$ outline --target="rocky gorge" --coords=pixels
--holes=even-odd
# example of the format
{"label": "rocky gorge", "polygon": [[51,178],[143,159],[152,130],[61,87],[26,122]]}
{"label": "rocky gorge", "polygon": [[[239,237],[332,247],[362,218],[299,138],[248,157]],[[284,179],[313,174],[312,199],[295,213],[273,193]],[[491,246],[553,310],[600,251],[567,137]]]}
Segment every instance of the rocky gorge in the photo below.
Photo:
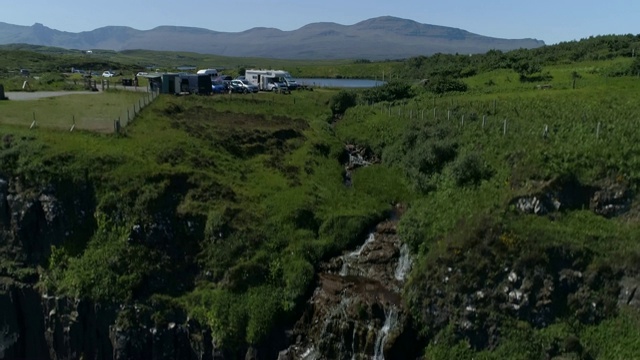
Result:
{"label": "rocky gorge", "polygon": [[[88,298],[49,294],[42,285],[42,275],[34,269],[51,256],[51,249],[65,241],[72,241],[74,232],[85,231],[85,235],[95,229],[95,219],[87,215],[95,213],[95,201],[89,183],[73,184],[69,187],[52,185],[48,187],[24,189],[19,179],[12,180],[2,179],[0,183],[0,204],[3,263],[0,291],[0,358],[11,359],[133,359],[230,359],[225,350],[216,346],[216,340],[205,326],[183,314],[176,317],[180,320],[160,323],[151,319],[152,310],[149,305],[96,302]],[[301,319],[285,333],[274,334],[272,338],[280,338],[287,350],[272,349],[268,346],[247,348],[246,358],[267,359],[277,354],[280,359],[345,358],[396,358],[401,354],[407,355],[404,345],[410,343],[410,319],[401,300],[402,287],[411,267],[411,259],[407,246],[402,244],[396,232],[396,226],[403,209],[399,204],[389,218],[376,226],[358,248],[322,264],[318,279],[318,287],[308,301]],[[142,231],[133,229],[128,241]]]}
{"label": "rocky gorge", "polygon": [[[396,229],[406,207],[397,203],[386,219],[374,226],[357,247],[320,264],[317,278],[317,286],[305,304],[299,319],[289,326],[277,329],[270,339],[277,339],[278,346],[260,345],[246,349],[246,358],[265,359],[399,359],[418,358],[425,345],[442,329],[453,326],[454,334],[479,350],[499,345],[503,325],[514,319],[525,321],[536,327],[543,328],[566,316],[577,316],[582,323],[595,324],[617,313],[619,307],[640,307],[640,271],[597,263],[593,253],[568,247],[544,247],[529,253],[519,253],[516,241],[497,228],[478,229],[463,247],[450,246],[448,251],[426,264],[428,278],[408,278],[413,262],[408,245],[403,242]],[[160,323],[151,320],[151,308],[143,304],[96,303],[87,299],[43,293],[36,271],[29,271],[29,264],[36,266],[50,255],[47,250],[79,231],[91,231],[96,227],[89,215],[95,207],[89,183],[74,184],[73,196],[66,195],[68,188],[53,185],[42,189],[23,189],[18,180],[1,179],[0,184],[2,225],[3,271],[0,292],[0,358],[77,359],[127,359],[136,358],[225,359],[229,356],[206,327],[183,314],[171,321]],[[603,198],[614,204],[626,203],[619,194],[629,193],[618,185],[591,190],[593,212],[613,208]],[[559,205],[567,201],[565,188],[570,185],[555,182],[533,198],[554,199],[540,202]],[[534,211],[533,201],[521,196],[514,202],[523,213],[547,214],[556,210]],[[549,357],[566,351],[555,347],[548,350]],[[419,333],[418,328],[430,328],[432,333]]]}

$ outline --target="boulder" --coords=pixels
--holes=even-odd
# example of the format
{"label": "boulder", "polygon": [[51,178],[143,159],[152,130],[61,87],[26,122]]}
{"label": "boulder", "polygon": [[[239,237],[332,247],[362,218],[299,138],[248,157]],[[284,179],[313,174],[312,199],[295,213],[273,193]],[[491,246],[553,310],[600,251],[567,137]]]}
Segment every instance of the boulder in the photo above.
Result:
{"label": "boulder", "polygon": [[631,207],[633,196],[633,194],[626,184],[608,180],[603,182],[600,188],[595,191],[591,197],[589,206],[592,211],[607,218],[611,218],[627,212]]}
{"label": "boulder", "polygon": [[620,281],[620,291],[618,301],[618,306],[628,306],[640,310],[640,276],[632,276],[628,275],[623,277]]}

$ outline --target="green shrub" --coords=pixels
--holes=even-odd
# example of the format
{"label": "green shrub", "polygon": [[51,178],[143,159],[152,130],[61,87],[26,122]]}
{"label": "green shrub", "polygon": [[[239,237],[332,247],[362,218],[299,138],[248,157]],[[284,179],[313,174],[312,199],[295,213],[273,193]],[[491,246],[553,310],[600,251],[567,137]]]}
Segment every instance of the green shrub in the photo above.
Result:
{"label": "green shrub", "polygon": [[334,116],[344,114],[348,108],[356,106],[357,100],[357,94],[352,91],[342,90],[339,92],[330,99],[329,106]]}
{"label": "green shrub", "polygon": [[375,222],[376,218],[372,216],[356,215],[336,215],[328,218],[321,226],[319,230],[319,236],[329,241],[328,247],[324,256],[332,256],[349,247],[352,246],[365,236],[370,226]]}
{"label": "green shrub", "polygon": [[492,172],[481,155],[476,152],[472,152],[460,156],[452,165],[451,170],[453,178],[457,185],[461,186],[470,185],[478,185],[481,181],[491,177]]}
{"label": "green shrub", "polygon": [[281,308],[280,293],[279,289],[269,286],[260,286],[262,287],[253,288],[248,292],[246,309],[248,318],[246,333],[246,341],[250,344],[256,344],[263,340],[269,333],[274,326],[276,326],[282,312]]}
{"label": "green shrub", "polygon": [[367,104],[381,102],[385,101],[390,102],[406,99],[414,96],[410,83],[399,81],[390,81],[382,85],[366,90],[361,93],[362,102]]}
{"label": "green shrub", "polygon": [[425,86],[427,90],[436,94],[442,94],[452,92],[463,92],[467,91],[467,85],[460,80],[450,77],[439,76],[435,76],[428,81]]}
{"label": "green shrub", "polygon": [[303,299],[303,296],[307,294],[308,290],[314,279],[314,268],[312,264],[303,259],[295,257],[287,257],[283,264],[283,279],[284,285],[283,308],[286,312],[292,310],[297,303]]}

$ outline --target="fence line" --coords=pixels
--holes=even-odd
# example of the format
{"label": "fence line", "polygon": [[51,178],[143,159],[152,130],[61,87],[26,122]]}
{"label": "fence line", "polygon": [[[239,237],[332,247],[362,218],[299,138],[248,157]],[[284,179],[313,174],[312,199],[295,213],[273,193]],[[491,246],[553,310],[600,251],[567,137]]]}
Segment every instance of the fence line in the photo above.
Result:
{"label": "fence line", "polygon": [[[593,110],[590,116],[582,110],[573,111],[573,104],[564,112],[560,109],[549,110],[542,106],[521,103],[517,102],[493,100],[483,101],[472,101],[466,100],[455,102],[451,98],[447,101],[437,101],[434,97],[432,105],[430,101],[420,103],[408,104],[377,103],[363,106],[370,107],[376,114],[386,117],[389,121],[406,120],[422,121],[433,123],[447,123],[461,131],[479,131],[485,134],[498,134],[504,137],[525,135],[530,136],[536,136],[542,139],[562,139],[574,135],[597,140],[614,139],[614,136],[628,137],[629,133],[636,133],[636,126],[632,124],[638,123],[636,109],[623,112]],[[532,107],[537,111],[532,113]],[[561,112],[563,116],[556,116]]]}
{"label": "fence line", "polygon": [[[95,127],[89,128],[83,127],[84,129],[102,132],[111,132],[118,133],[124,127],[132,123],[142,110],[153,102],[159,95],[159,91],[156,89],[145,92],[138,92],[141,96],[133,105],[129,105],[120,111],[118,116],[112,119],[113,113],[110,115],[98,115],[90,119],[99,125]],[[75,114],[68,115],[69,122],[68,125],[64,125],[64,120],[60,122],[60,117],[56,117],[53,122],[56,124],[47,123],[47,121],[42,119],[43,114],[38,114],[34,111],[32,114],[32,120],[29,129],[35,129],[42,125],[60,128],[65,128],[72,132],[78,128],[82,128],[78,125],[76,120],[87,120],[87,117],[77,119]],[[110,121],[113,125],[108,125]]]}
{"label": "fence line", "polygon": [[143,109],[152,103],[160,95],[159,89],[154,89],[146,93],[147,95],[138,100],[137,105],[135,102],[132,107],[128,107],[124,110],[122,112],[118,119],[114,119],[114,132],[118,134],[122,127],[128,126],[129,124],[133,123],[135,119]]}

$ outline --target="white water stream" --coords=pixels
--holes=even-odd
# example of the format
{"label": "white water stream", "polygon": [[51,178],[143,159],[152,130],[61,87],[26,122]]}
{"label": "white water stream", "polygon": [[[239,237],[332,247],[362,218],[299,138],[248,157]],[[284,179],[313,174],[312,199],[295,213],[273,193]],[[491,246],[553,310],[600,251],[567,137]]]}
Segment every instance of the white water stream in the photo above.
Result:
{"label": "white water stream", "polygon": [[408,246],[406,243],[401,245],[400,252],[400,256],[396,267],[394,277],[395,275],[396,280],[403,281],[405,280],[407,274],[410,270],[412,265],[412,261],[410,255],[410,251]]}
{"label": "white water stream", "polygon": [[366,240],[359,248],[352,252],[344,256],[343,257],[343,264],[339,274],[341,276],[345,276],[349,275],[349,261],[359,257],[365,247],[371,242],[375,241],[375,235],[372,231]]}
{"label": "white water stream", "polygon": [[385,313],[385,321],[383,326],[378,333],[375,344],[373,360],[384,360],[384,347],[386,343],[389,333],[396,325],[398,321],[398,310],[392,306]]}

